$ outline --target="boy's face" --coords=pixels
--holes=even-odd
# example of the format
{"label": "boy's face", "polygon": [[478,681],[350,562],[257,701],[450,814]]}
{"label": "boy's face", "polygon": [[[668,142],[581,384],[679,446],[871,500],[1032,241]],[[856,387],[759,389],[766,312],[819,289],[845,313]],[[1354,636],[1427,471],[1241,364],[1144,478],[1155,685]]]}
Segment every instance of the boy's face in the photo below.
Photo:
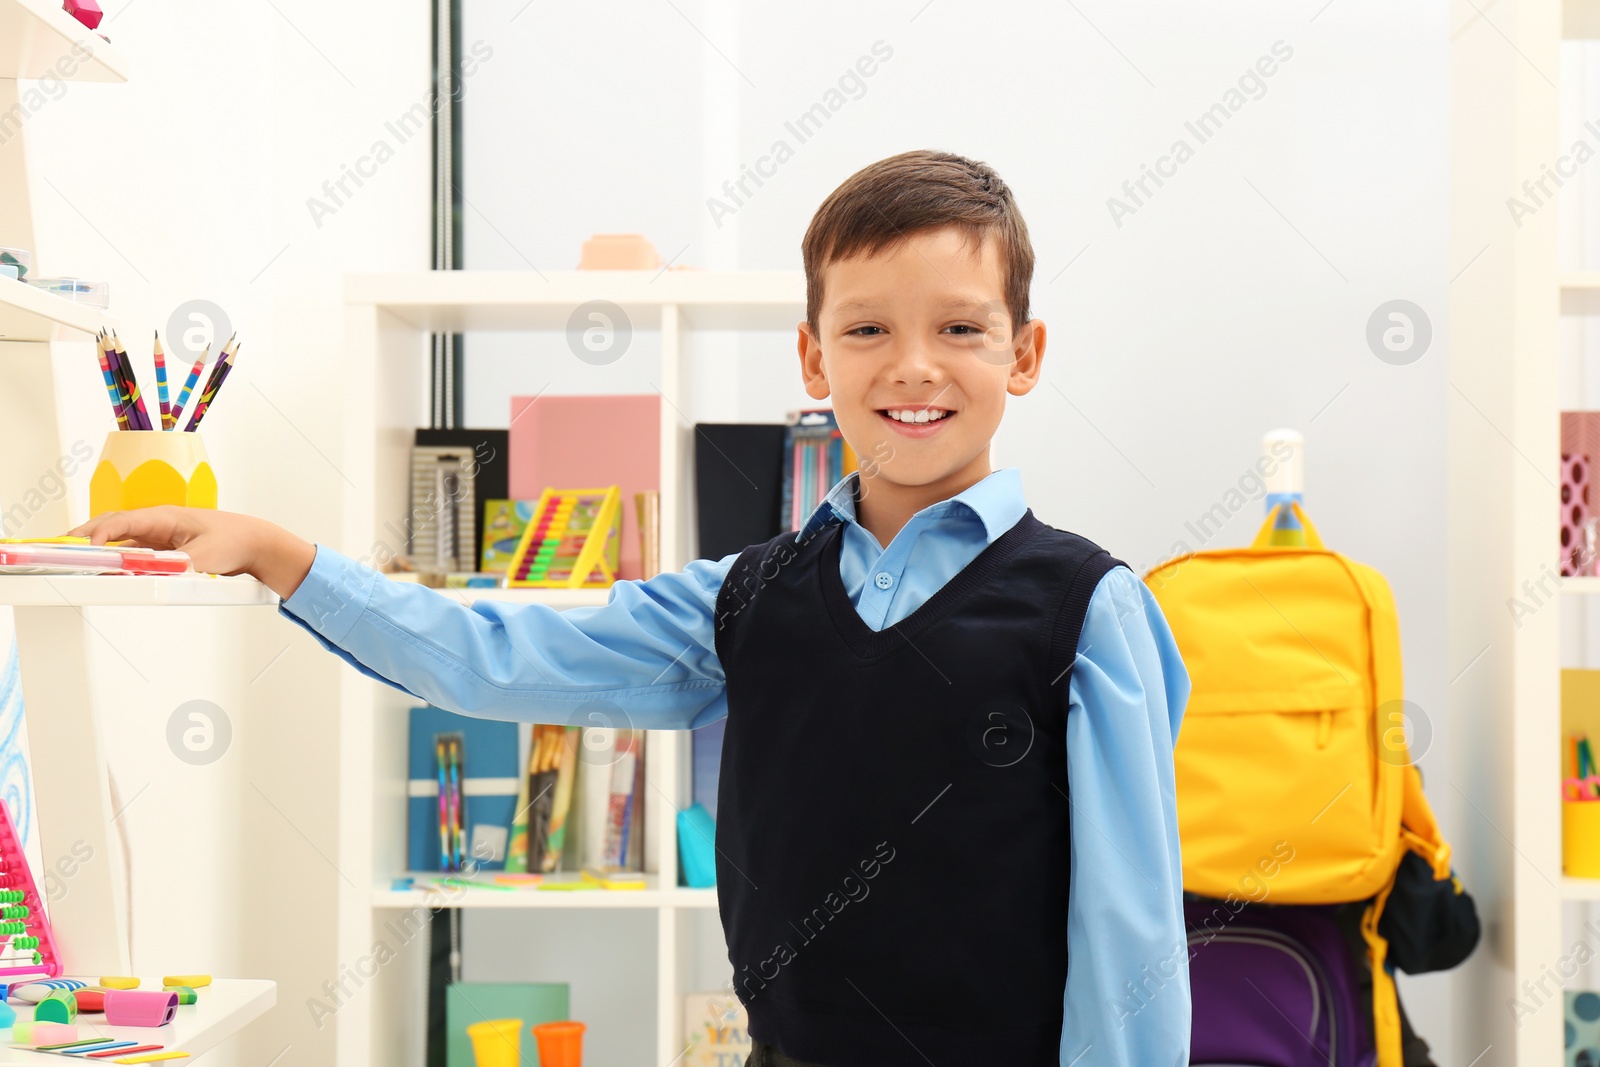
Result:
{"label": "boy's face", "polygon": [[824,296],[815,330],[807,323],[800,324],[799,350],[807,393],[817,400],[829,398],[844,437],[860,456],[864,491],[872,479],[949,494],[958,491],[988,475],[990,442],[1003,414],[1007,395],[1024,395],[1037,383],[1045,337],[1044,325],[1035,319],[1014,331],[1004,298],[1004,273],[997,239],[987,236],[979,248],[964,246],[962,233],[951,226],[913,234],[896,247],[872,257],[836,261],[825,268]]}

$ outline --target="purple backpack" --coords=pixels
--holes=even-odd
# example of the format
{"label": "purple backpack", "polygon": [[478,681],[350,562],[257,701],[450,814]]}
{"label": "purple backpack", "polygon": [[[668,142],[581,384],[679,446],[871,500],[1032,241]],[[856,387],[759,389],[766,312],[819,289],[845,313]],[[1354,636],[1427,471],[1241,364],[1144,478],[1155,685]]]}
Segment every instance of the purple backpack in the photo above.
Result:
{"label": "purple backpack", "polygon": [[1193,1008],[1191,1065],[1257,1065],[1261,1067],[1372,1067],[1376,1060],[1368,1008],[1362,999],[1361,969],[1366,963],[1353,952],[1331,906],[1278,907],[1248,904],[1236,912],[1221,901],[1189,899],[1184,902],[1190,945],[1190,978]]}

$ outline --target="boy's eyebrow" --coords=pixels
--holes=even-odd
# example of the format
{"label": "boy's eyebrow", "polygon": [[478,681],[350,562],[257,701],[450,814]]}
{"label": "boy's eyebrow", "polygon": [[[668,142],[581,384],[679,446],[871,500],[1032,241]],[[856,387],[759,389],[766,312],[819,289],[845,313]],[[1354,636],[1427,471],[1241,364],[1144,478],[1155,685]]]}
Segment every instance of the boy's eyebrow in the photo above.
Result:
{"label": "boy's eyebrow", "polygon": [[[936,305],[941,310],[964,309],[987,306],[996,302],[974,294],[952,296]],[[835,306],[833,310],[840,315],[848,315],[862,312],[869,313],[879,311],[884,305],[880,302],[864,300],[853,300]]]}

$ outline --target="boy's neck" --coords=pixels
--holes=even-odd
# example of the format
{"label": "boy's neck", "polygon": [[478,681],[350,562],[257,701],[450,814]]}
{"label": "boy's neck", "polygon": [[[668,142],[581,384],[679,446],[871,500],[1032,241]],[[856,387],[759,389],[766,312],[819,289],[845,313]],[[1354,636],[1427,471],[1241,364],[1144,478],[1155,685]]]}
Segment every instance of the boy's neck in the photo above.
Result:
{"label": "boy's neck", "polygon": [[918,485],[897,484],[884,477],[880,469],[871,476],[864,470],[860,473],[856,506],[856,522],[876,538],[880,546],[887,547],[915,514],[925,508],[950,498],[981,481],[992,472],[986,451],[966,467],[936,482]]}

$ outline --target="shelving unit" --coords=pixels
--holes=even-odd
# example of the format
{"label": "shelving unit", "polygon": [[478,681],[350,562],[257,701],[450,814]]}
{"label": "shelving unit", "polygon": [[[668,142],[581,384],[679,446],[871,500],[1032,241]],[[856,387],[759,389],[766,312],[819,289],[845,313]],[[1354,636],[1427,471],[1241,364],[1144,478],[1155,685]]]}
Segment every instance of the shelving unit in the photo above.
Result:
{"label": "shelving unit", "polygon": [[[588,301],[606,301],[624,310],[634,331],[659,331],[661,416],[661,558],[664,569],[682,568],[689,560],[693,404],[687,335],[697,329],[792,329],[804,316],[804,278],[800,272],[495,272],[451,271],[346,276],[346,396],[361,400],[347,412],[343,467],[353,484],[373,490],[345,494],[344,551],[359,559],[383,548],[398,553],[385,522],[407,513],[411,433],[427,421],[427,336],[433,331],[564,331],[573,312]],[[348,670],[341,678],[340,869],[357,876],[341,887],[338,958],[353,961],[371,953],[373,944],[439,905],[469,909],[655,912],[655,1064],[672,1064],[682,1052],[682,994],[704,991],[691,987],[698,921],[715,916],[716,892],[678,888],[676,813],[691,800],[687,735],[653,731],[647,740],[646,867],[649,876],[645,890],[568,892],[465,890],[451,896],[390,889],[391,881],[405,873],[406,711],[415,701]],[[341,1067],[420,1067],[420,1031],[410,1024],[420,1011],[425,974],[392,968],[377,976],[366,994],[343,1006],[337,1020],[337,1059]],[[465,603],[489,600],[567,607],[605,603],[607,590],[438,590]]]}
{"label": "shelving unit", "polygon": [[[0,575],[0,605],[14,611],[40,840],[44,856],[62,855],[85,844],[110,862],[83,866],[68,892],[48,904],[54,935],[67,973],[90,977],[131,973],[126,892],[99,726],[101,711],[89,684],[93,629],[82,609],[87,607],[272,606],[277,598],[255,580],[237,578]],[[0,364],[6,377],[0,400],[0,500],[19,501],[67,453],[57,425],[52,343],[89,341],[97,330],[116,324],[109,315],[8,278],[0,278]],[[57,78],[72,82],[125,82],[129,66],[115,50],[60,8],[59,0],[0,0],[0,117],[10,124],[0,150],[0,243],[36,249],[25,142],[39,90],[19,86],[18,79]],[[175,1022],[161,1029],[121,1030],[81,1017],[79,1027],[88,1036],[106,1033],[149,1038],[199,1057],[264,1013],[276,1002],[275,982],[251,979],[223,979],[204,989],[197,1004],[180,1008]],[[6,535],[47,535],[65,529],[68,518],[63,495],[29,514],[23,529],[6,529]],[[57,1056],[0,1047],[0,1066],[59,1063]]]}

